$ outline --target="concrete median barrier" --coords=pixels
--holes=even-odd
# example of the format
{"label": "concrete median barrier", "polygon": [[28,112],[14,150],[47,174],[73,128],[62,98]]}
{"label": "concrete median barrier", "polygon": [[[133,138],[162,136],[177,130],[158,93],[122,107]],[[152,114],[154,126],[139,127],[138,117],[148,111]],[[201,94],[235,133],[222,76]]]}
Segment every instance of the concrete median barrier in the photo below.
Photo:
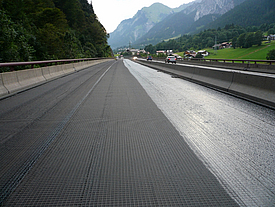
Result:
{"label": "concrete median barrier", "polygon": [[64,74],[66,74],[75,72],[74,66],[72,62],[71,64],[66,64],[62,65],[62,68],[64,72]]}
{"label": "concrete median barrier", "polygon": [[195,68],[194,71],[195,71],[193,76],[192,79],[193,80],[200,82],[207,85],[212,86],[219,89],[227,91],[231,84],[233,79],[233,72],[226,70],[218,69],[212,70],[214,69],[204,68]]}
{"label": "concrete median barrier", "polygon": [[0,73],[0,97],[4,97],[10,94],[38,85],[44,82],[58,78],[74,72],[80,70],[84,69],[89,67],[106,61],[110,61],[112,59],[94,59],[94,60],[68,64],[60,65],[56,65],[47,67],[32,69],[24,70],[13,72]]}
{"label": "concrete median barrier", "polygon": [[141,61],[137,61],[143,65],[153,68],[157,70],[162,71],[168,73],[170,73],[181,76],[184,78],[189,79],[191,80],[195,72],[193,67],[187,67],[183,69],[183,67],[179,65],[175,64],[167,64],[160,62],[153,62]]}
{"label": "concrete median barrier", "polygon": [[235,72],[232,84],[229,89],[229,92],[254,101],[260,103],[270,106],[274,107],[275,109],[275,75],[259,74],[252,73],[252,74],[247,73],[243,72]]}
{"label": "concrete median barrier", "polygon": [[17,76],[18,81],[20,85],[20,89],[22,89],[33,86],[39,83],[43,82],[47,81],[46,80],[43,75],[42,72],[41,68],[37,68],[35,69],[31,69],[20,71],[15,72]]}
{"label": "concrete median barrier", "polygon": [[8,90],[7,89],[4,85],[2,77],[2,74],[0,74],[0,96],[3,96],[8,94]]}
{"label": "concrete median barrier", "polygon": [[62,68],[62,65],[57,65],[53,66],[49,66],[50,77],[51,76],[53,78],[59,77],[64,75],[64,72]]}
{"label": "concrete median barrier", "polygon": [[194,65],[182,64],[165,64],[161,62],[157,62],[137,61],[140,63],[149,67],[182,77],[183,78],[207,86],[218,89],[247,100],[273,108],[275,108],[275,74],[270,74],[251,72],[242,71],[230,69],[223,69],[219,68]]}
{"label": "concrete median barrier", "polygon": [[41,67],[42,73],[44,77],[47,81],[52,79],[52,77],[50,73],[49,67],[43,67],[42,69]]}
{"label": "concrete median barrier", "polygon": [[73,67],[74,67],[76,71],[82,70],[84,66],[83,67],[84,63],[82,60],[81,62],[73,63]]}
{"label": "concrete median barrier", "polygon": [[20,85],[17,77],[17,73],[15,72],[8,72],[6,73],[2,73],[3,83],[4,85],[7,89],[9,93],[12,93],[19,90],[22,86]]}
{"label": "concrete median barrier", "polygon": [[85,68],[95,65],[99,63],[104,62],[104,60],[91,60],[93,61],[88,61],[84,62],[84,66],[83,64],[84,68]]}

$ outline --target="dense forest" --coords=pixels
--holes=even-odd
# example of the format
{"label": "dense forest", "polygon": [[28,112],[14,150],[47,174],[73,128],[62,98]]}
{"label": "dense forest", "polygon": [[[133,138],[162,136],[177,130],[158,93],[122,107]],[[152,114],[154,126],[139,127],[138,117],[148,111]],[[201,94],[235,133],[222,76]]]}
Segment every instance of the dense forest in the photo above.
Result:
{"label": "dense forest", "polygon": [[200,32],[200,33],[192,35],[183,35],[179,38],[175,39],[172,39],[168,41],[163,41],[153,46],[152,44],[146,46],[144,49],[152,54],[159,50],[174,50],[175,52],[179,51],[194,50],[198,50],[211,47],[215,45],[215,43],[232,42],[234,49],[235,47],[248,48],[254,45],[260,45],[263,38],[263,34],[266,33],[267,35],[271,34],[275,34],[275,23],[271,24],[263,24],[259,26],[252,26],[244,27],[232,24],[227,25],[223,28],[213,29],[208,29]]}
{"label": "dense forest", "polygon": [[[241,4],[237,6],[233,9],[229,11],[216,20],[206,26],[204,29],[223,27],[226,25],[233,23],[236,25],[239,25],[243,27],[252,26],[259,26],[263,24],[271,24],[275,22],[275,4],[274,0],[246,0]],[[234,0],[237,1],[239,0]]]}
{"label": "dense forest", "polygon": [[107,42],[108,34],[97,18],[92,6],[87,0],[0,0],[0,62],[23,61],[43,60],[56,59],[99,57],[106,57],[111,55],[111,49]]}

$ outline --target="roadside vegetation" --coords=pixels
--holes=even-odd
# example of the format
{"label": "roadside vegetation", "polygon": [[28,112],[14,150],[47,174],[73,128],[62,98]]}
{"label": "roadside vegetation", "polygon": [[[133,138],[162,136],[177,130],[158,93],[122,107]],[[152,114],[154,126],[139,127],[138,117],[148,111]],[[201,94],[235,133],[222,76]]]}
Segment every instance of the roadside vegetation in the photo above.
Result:
{"label": "roadside vegetation", "polygon": [[107,42],[108,34],[97,18],[92,6],[87,0],[0,0],[0,62],[15,62],[41,60],[76,58],[105,57],[111,55],[111,49]]}
{"label": "roadside vegetation", "polygon": [[[183,35],[179,38],[167,41],[163,41],[153,46],[151,44],[146,46],[144,49],[154,55],[158,50],[173,50],[173,52],[178,54],[184,57],[184,51],[192,50],[196,51],[205,49],[212,55],[208,58],[215,58],[238,59],[267,59],[267,54],[270,50],[274,49],[274,42],[266,43],[265,37],[271,34],[275,34],[275,23],[270,24],[263,24],[257,27],[255,26],[243,27],[233,24],[227,25],[223,28],[205,30],[197,34],[191,35]],[[214,45],[218,45],[225,42],[231,43],[231,48],[215,50],[217,46],[213,48]]]}

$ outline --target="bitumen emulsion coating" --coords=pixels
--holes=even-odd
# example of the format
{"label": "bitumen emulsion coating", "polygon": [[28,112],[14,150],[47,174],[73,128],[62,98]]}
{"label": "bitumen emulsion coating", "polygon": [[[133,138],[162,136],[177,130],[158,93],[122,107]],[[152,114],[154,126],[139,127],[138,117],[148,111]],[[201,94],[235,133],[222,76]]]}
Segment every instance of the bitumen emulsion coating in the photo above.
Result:
{"label": "bitumen emulsion coating", "polygon": [[[217,179],[194,153],[179,133],[151,99],[146,92],[124,65],[122,61],[111,61],[63,78],[64,82],[56,80],[50,83],[54,88],[49,89],[47,84],[18,95],[1,101],[0,104],[6,104],[10,101],[14,103],[18,97],[23,104],[11,107],[2,113],[0,122],[2,135],[0,152],[1,158],[0,182],[1,190],[1,205],[6,206],[239,206],[228,194]],[[39,95],[35,98],[31,98],[35,91],[42,90],[44,95]],[[17,121],[13,119],[19,112],[22,120]],[[2,127],[7,126],[7,121],[11,126],[3,131]],[[14,129],[12,125],[21,127]],[[34,117],[29,113],[36,113]],[[34,107],[33,112],[30,106]]]}

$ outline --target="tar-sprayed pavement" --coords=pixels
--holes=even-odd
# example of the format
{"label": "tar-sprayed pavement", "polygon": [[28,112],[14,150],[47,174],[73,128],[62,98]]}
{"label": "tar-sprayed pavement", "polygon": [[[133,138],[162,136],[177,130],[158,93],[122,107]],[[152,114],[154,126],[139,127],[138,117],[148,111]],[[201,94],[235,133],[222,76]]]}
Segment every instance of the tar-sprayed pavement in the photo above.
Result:
{"label": "tar-sprayed pavement", "polygon": [[230,197],[215,177],[194,153],[178,132],[124,65],[122,61],[109,61],[51,82],[0,101],[0,158],[0,171],[1,205],[6,206],[238,206],[236,202]]}
{"label": "tar-sprayed pavement", "polygon": [[210,171],[216,176],[230,195],[242,206],[268,207],[275,206],[275,139],[275,111],[271,109],[220,92],[155,70],[142,66],[134,61],[124,60],[125,65],[145,89],[148,94],[179,132],[192,149],[205,164]]}

